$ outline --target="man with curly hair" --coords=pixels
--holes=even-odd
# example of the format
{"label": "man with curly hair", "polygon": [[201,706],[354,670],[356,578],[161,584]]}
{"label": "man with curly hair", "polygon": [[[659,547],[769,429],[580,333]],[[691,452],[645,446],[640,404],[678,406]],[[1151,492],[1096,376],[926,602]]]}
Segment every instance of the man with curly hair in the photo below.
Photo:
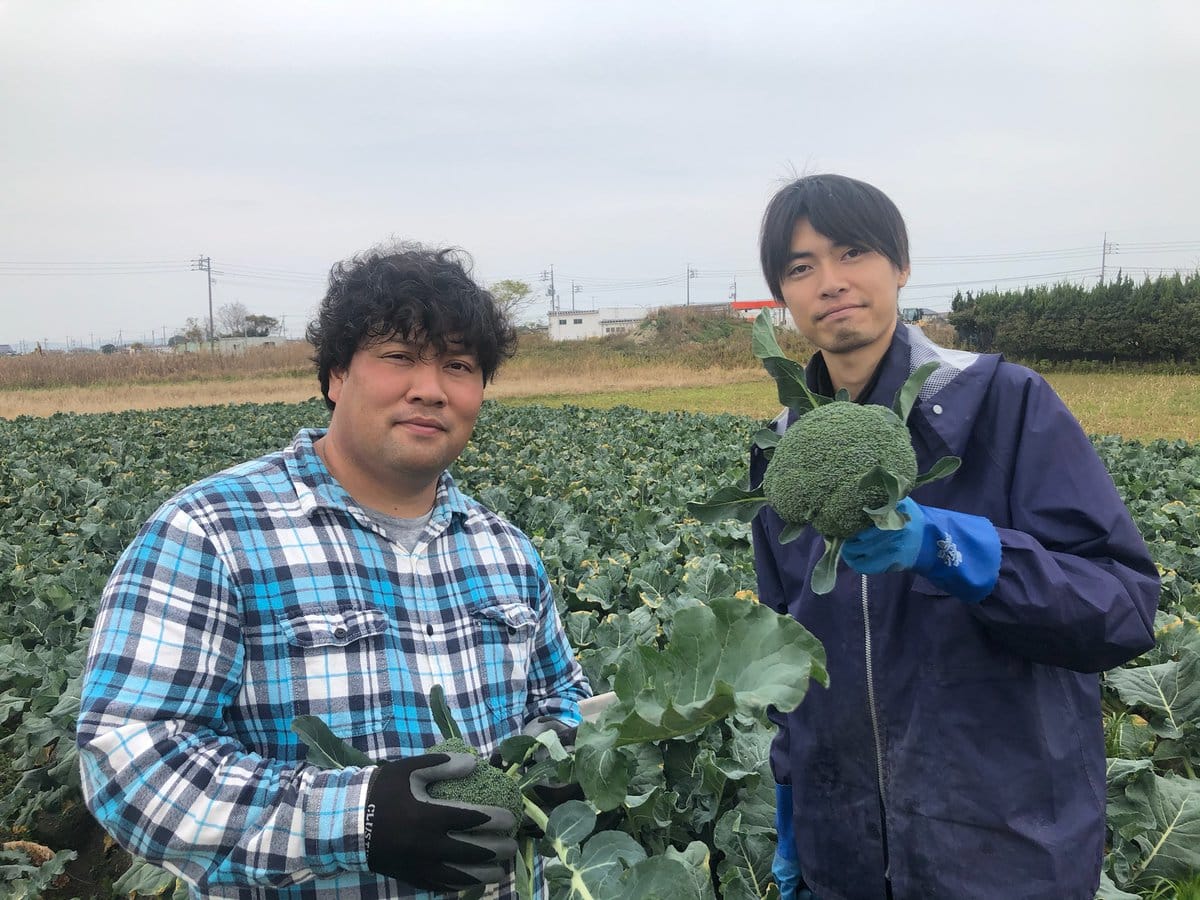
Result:
{"label": "man with curly hair", "polygon": [[[440,684],[466,741],[486,756],[504,738],[527,727],[570,730],[590,689],[565,637],[541,559],[525,534],[458,490],[448,470],[471,436],[487,385],[515,346],[515,331],[489,292],[476,285],[458,251],[400,245],[375,249],[334,267],[318,316],[307,330],[330,418],[328,429],[301,430],[289,447],[208,477],[173,496],[152,516],[120,559],[104,592],[89,653],[78,730],[84,797],[99,822],[128,850],[178,874],[199,897],[412,898],[495,883],[494,896],[511,897],[514,815],[498,807],[431,798],[429,785],[471,773],[478,760],[468,753],[426,752],[440,737],[426,698]],[[306,749],[290,726],[297,716],[316,716],[378,764],[326,771],[306,762]]]}

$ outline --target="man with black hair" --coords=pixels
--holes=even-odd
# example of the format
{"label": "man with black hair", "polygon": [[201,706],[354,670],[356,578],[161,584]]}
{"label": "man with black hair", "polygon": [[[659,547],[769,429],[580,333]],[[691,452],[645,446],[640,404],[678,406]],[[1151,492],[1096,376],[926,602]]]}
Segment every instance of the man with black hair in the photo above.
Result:
{"label": "man with black hair", "polygon": [[[798,618],[826,647],[830,680],[778,721],[771,761],[778,786],[776,875],[786,900],[811,894],[824,900],[1092,900],[1097,890],[1105,841],[1105,756],[1097,672],[1123,663],[1154,645],[1153,626],[1159,588],[1156,569],[1104,466],[1076,420],[1041,377],[999,357],[939,348],[916,327],[897,323],[898,294],[911,272],[906,230],[898,209],[878,188],[840,175],[800,177],[777,192],[764,214],[760,247],[763,272],[773,295],[817,349],[805,372],[810,389],[830,397],[843,388],[855,402],[890,406],[900,386],[921,364],[937,362],[907,420],[922,473],[944,455],[960,456],[963,464],[951,477],[919,487],[899,506],[907,524],[894,532],[871,527],[846,542],[835,588],[824,597],[813,594],[809,579],[825,543],[810,527],[795,542],[779,543],[783,522],[766,506],[752,525],[761,601]],[[761,482],[766,462],[756,449],[751,456],[751,482]],[[781,434],[792,420],[782,414],[775,424]]]}
{"label": "man with black hair", "polygon": [[[459,491],[447,469],[468,442],[488,384],[515,346],[515,331],[455,251],[400,245],[371,251],[333,268],[326,296],[308,332],[330,418],[328,430],[302,430],[287,448],[206,478],[174,495],[150,518],[121,557],[104,591],[88,656],[78,728],[83,790],[90,810],[124,848],[179,874],[200,897],[411,898],[498,882],[494,896],[512,897],[513,813],[496,807],[431,798],[429,785],[473,771],[473,755],[426,751],[440,739],[426,696],[439,683],[466,741],[486,757],[502,739],[525,728],[570,731],[590,690],[566,640],[543,563],[525,534]],[[319,717],[378,765],[324,771],[306,762],[306,749],[289,726],[304,714]]]}

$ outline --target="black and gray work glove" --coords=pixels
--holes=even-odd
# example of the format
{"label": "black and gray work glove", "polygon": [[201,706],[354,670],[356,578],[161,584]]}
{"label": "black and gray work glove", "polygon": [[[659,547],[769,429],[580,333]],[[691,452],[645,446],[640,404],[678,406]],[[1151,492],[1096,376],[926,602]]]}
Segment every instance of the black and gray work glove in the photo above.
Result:
{"label": "black and gray work glove", "polygon": [[467,753],[431,753],[380,763],[367,789],[365,831],[368,869],[426,890],[462,890],[480,884],[499,882],[505,875],[504,863],[513,858],[518,847],[511,835],[517,824],[512,812],[498,807],[431,798],[427,792],[430,785],[438,781],[467,777],[481,761]]}

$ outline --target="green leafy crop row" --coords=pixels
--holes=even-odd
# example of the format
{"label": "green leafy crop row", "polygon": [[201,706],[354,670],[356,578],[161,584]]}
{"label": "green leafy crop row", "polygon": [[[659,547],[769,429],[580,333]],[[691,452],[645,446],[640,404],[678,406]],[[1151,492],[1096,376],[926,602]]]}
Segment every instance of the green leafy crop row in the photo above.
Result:
{"label": "green leafy crop row", "polygon": [[[81,808],[73,740],[80,671],[96,600],[117,555],[154,507],[179,487],[220,468],[279,447],[301,427],[321,426],[327,419],[322,405],[310,403],[0,420],[0,717],[0,838],[33,840],[63,854],[89,855],[88,818]],[[763,422],[728,416],[486,405],[475,438],[454,469],[463,487],[525,529],[538,547],[559,593],[568,633],[597,691],[608,690],[644,647],[664,647],[680,610],[732,597],[752,598],[755,585],[746,524],[732,520],[708,526],[688,517],[685,506],[744,474],[747,448]],[[1159,648],[1106,678],[1111,844],[1108,896],[1171,896],[1169,886],[1200,874],[1200,549],[1200,446],[1160,442],[1145,446],[1106,437],[1095,441],[1160,565],[1164,586]],[[764,897],[773,842],[771,785],[766,763],[770,733],[759,716],[734,715],[687,736],[623,749],[624,795],[600,813],[602,827],[623,831],[650,856],[669,855],[704,877],[679,884],[680,896]],[[119,887],[151,894],[169,886],[158,871],[138,866]],[[32,878],[30,865],[0,868],[0,894]],[[118,890],[75,887],[59,896],[117,897]]]}

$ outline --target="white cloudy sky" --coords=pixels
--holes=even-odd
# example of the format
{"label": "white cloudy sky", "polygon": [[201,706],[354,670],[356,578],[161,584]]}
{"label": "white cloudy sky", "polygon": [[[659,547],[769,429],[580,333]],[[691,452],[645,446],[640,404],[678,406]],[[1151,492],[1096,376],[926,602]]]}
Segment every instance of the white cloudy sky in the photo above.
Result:
{"label": "white cloudy sky", "polygon": [[763,206],[782,180],[798,172],[837,171],[873,182],[896,199],[910,226],[915,267],[904,303],[945,309],[952,291],[1069,278],[1095,283],[1105,232],[1116,247],[1107,264],[1137,272],[1200,266],[1200,6],[1192,0],[1057,2],[649,2],[364,2],[133,0],[0,0],[0,343],[159,339],[208,309],[205,279],[188,262],[204,253],[213,259],[215,307],[236,301],[301,333],[331,263],[390,236],[460,246],[473,253],[479,278],[536,280],[552,264],[563,303],[589,307],[683,303],[689,264],[691,302],[723,301],[734,281],[741,299],[768,296],[756,264],[756,233]]}

